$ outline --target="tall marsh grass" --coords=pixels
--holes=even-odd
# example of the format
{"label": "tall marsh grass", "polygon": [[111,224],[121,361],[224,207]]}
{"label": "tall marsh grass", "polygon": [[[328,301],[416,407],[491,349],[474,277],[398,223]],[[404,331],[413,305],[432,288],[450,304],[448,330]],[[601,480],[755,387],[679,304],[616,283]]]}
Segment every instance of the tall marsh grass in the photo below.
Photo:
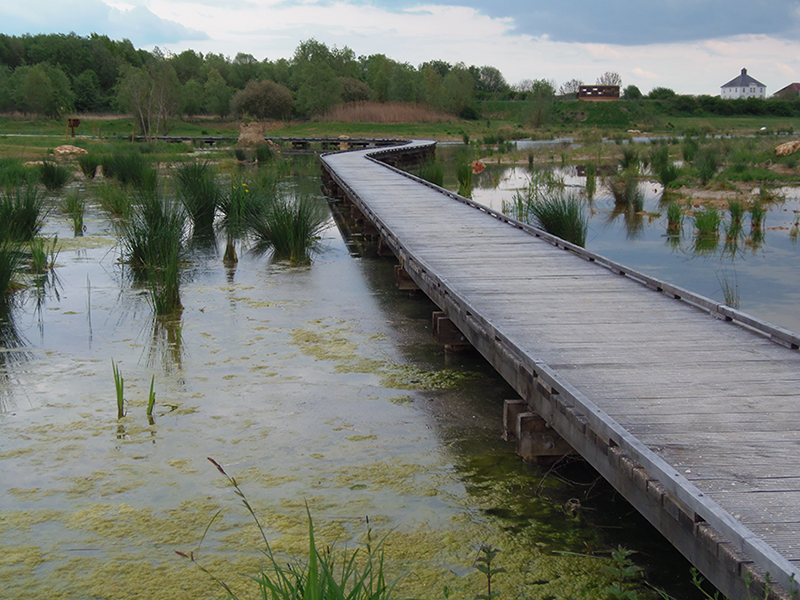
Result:
{"label": "tall marsh grass", "polygon": [[71,177],[71,173],[69,169],[53,161],[48,160],[44,160],[40,168],[40,180],[48,190],[53,191],[63,188],[69,181]]}
{"label": "tall marsh grass", "polygon": [[614,172],[606,178],[606,184],[614,199],[616,205],[625,207],[636,212],[643,210],[644,204],[644,195],[639,186],[640,179],[638,169],[630,168],[626,170],[618,170]]}
{"label": "tall marsh grass", "polygon": [[0,158],[0,188],[6,189],[35,184],[38,180],[38,173],[34,170],[25,166],[20,159],[11,157]]}
{"label": "tall marsh grass", "polygon": [[209,162],[190,162],[179,166],[176,171],[176,194],[192,221],[195,232],[212,233],[217,210],[220,203],[220,190],[216,178],[216,173]]}
{"label": "tall marsh grass", "polygon": [[354,102],[334,106],[328,110],[323,118],[324,122],[335,123],[432,123],[448,121],[453,118],[424,104],[400,102],[388,102],[384,103],[372,102]]}
{"label": "tall marsh grass", "polygon": [[679,235],[682,232],[684,216],[680,207],[677,202],[671,202],[667,207],[667,234],[673,236]]}
{"label": "tall marsh grass", "polygon": [[143,154],[135,149],[116,149],[111,154],[107,154],[100,158],[104,176],[108,178],[113,178],[123,185],[130,186],[149,191],[153,191],[157,183],[157,174],[150,162]]}
{"label": "tall marsh grass", "polygon": [[93,154],[86,154],[78,155],[77,161],[84,176],[89,180],[94,180],[97,173],[97,167],[100,166],[101,162],[100,158]]}
{"label": "tall marsh grass", "polygon": [[709,207],[702,210],[698,210],[694,216],[694,225],[696,230],[696,234],[701,237],[708,237],[718,235],[719,228],[722,220],[718,210],[713,207]]}
{"label": "tall marsh grass", "polygon": [[541,195],[531,200],[528,206],[529,214],[533,216],[536,225],[548,232],[578,246],[585,246],[588,224],[588,217],[585,213],[581,200],[576,196],[567,194],[563,192]]}
{"label": "tall marsh grass", "polygon": [[67,194],[61,202],[60,206],[62,213],[66,214],[72,220],[73,226],[73,232],[75,236],[82,236],[84,227],[84,217],[86,202],[85,198],[78,192],[74,191]]}
{"label": "tall marsh grass", "polygon": [[7,225],[4,221],[0,221],[0,311],[6,312],[11,294],[16,287],[15,282],[16,277],[23,263],[24,257],[20,250],[19,245],[10,238]]}
{"label": "tall marsh grass", "polygon": [[327,206],[319,198],[308,196],[284,196],[276,198],[251,219],[250,228],[256,239],[255,250],[261,252],[272,251],[274,260],[285,260],[294,265],[310,265],[312,254],[318,246],[318,236],[324,228],[329,216]]}
{"label": "tall marsh grass", "polygon": [[101,208],[111,217],[119,219],[126,219],[130,217],[133,208],[133,204],[129,192],[114,182],[105,182],[97,185],[94,189],[96,196]]}
{"label": "tall marsh grass", "polygon": [[180,266],[184,253],[186,237],[186,214],[178,203],[166,199],[159,194],[143,194],[139,198],[130,219],[119,224],[119,228],[123,259],[131,268],[135,276],[150,287],[150,300],[157,315],[171,314],[181,308],[179,289],[180,277]]}
{"label": "tall marsh grass", "polygon": [[44,221],[49,212],[48,204],[36,185],[28,185],[24,187],[18,187],[12,190],[6,190],[0,200],[0,223],[5,224],[8,240],[16,242],[28,242],[38,235],[44,225]]}
{"label": "tall marsh grass", "polygon": [[430,160],[422,163],[418,169],[418,175],[420,178],[440,187],[443,186],[444,180],[444,164],[439,160]]}

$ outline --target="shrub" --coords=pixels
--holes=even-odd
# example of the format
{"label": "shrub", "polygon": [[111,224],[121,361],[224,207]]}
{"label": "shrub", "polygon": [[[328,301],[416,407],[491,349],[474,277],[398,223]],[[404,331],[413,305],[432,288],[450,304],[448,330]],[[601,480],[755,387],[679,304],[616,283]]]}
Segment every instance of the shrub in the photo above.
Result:
{"label": "shrub", "polygon": [[292,94],[285,86],[269,80],[259,81],[250,80],[244,89],[236,92],[231,101],[231,109],[237,116],[249,115],[258,119],[283,119],[291,115],[293,104]]}

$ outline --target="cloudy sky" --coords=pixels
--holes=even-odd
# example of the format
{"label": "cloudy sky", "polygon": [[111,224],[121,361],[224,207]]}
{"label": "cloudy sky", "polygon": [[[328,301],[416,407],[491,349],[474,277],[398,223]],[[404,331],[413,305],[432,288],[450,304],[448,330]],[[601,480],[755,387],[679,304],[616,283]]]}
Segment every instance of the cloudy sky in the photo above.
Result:
{"label": "cloudy sky", "polygon": [[232,56],[241,51],[262,59],[290,58],[299,41],[314,38],[331,46],[349,46],[358,56],[380,53],[415,66],[432,59],[498,67],[510,83],[539,78],[554,79],[557,85],[574,78],[590,83],[607,70],[620,73],[624,85],[635,84],[645,93],[657,85],[692,94],[719,94],[719,87],[737,75],[743,66],[771,92],[800,79],[800,0],[434,0],[426,3],[413,0],[41,0],[0,0],[0,32],[7,34],[70,32],[85,35],[96,31],[116,39],[128,38],[138,47],[150,49],[156,46],[176,53],[188,48]]}

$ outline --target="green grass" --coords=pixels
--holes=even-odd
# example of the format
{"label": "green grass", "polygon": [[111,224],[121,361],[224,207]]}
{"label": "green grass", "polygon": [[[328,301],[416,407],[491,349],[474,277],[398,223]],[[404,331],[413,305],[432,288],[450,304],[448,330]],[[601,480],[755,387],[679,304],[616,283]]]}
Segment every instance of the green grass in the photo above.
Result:
{"label": "green grass", "polygon": [[108,178],[114,178],[122,185],[135,187],[141,189],[154,190],[156,181],[156,173],[149,160],[139,151],[135,148],[117,148],[112,153],[103,155],[100,159],[104,176]]}
{"label": "green grass", "polygon": [[6,189],[34,184],[38,181],[38,173],[32,169],[26,167],[20,159],[16,157],[4,157],[0,159],[0,188]]}
{"label": "green grass", "polygon": [[252,219],[250,226],[256,240],[256,250],[261,252],[272,251],[274,260],[287,261],[293,265],[303,265],[310,264],[312,254],[317,247],[318,237],[329,217],[327,206],[319,198],[307,196],[291,196],[287,197],[279,197],[267,204],[263,211]]}

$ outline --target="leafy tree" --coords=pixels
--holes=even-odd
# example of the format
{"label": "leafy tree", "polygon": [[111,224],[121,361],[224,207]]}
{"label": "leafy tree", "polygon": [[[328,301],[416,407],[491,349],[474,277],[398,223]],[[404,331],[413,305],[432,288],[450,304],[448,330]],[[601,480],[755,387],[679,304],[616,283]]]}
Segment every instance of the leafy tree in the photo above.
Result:
{"label": "leafy tree", "polygon": [[558,93],[561,96],[577,96],[581,85],[583,85],[583,81],[578,79],[571,79],[560,86]]}
{"label": "leafy tree", "polygon": [[181,103],[180,110],[181,114],[190,115],[194,115],[201,114],[204,110],[204,87],[196,78],[192,78],[183,85],[181,91]]}
{"label": "leafy tree", "polygon": [[537,79],[533,83],[528,95],[529,99],[549,101],[553,99],[556,91],[555,86],[555,82],[551,80],[541,79]]}
{"label": "leafy tree", "polygon": [[439,107],[443,107],[444,103],[443,96],[444,92],[442,87],[444,78],[436,68],[429,63],[425,63],[421,68],[419,90],[421,100],[432,106]]}
{"label": "leafy tree", "polygon": [[17,107],[24,112],[56,117],[73,109],[73,94],[68,79],[61,69],[44,64],[37,64],[29,68],[23,67],[16,70],[21,72],[21,82],[17,92]]}
{"label": "leafy tree", "polygon": [[[0,111],[9,111],[14,109],[14,101],[13,92],[11,84],[12,78],[12,72],[10,68],[0,63]],[[0,43],[2,43],[2,39],[0,39]]]}
{"label": "leafy tree", "polygon": [[442,78],[443,78],[448,74],[452,67],[451,64],[441,60],[434,60],[423,63],[419,68],[419,71],[422,71],[426,69],[432,69],[436,73]]}
{"label": "leafy tree", "polygon": [[121,105],[135,115],[141,131],[149,140],[160,132],[167,133],[167,118],[176,115],[180,107],[180,84],[173,68],[164,58],[157,48],[149,65],[139,68],[128,66],[124,68],[119,86],[118,99]]}
{"label": "leafy tree", "polygon": [[613,85],[622,86],[622,78],[618,73],[609,71],[598,77],[596,83],[599,85]]}
{"label": "leafy tree", "polygon": [[322,63],[307,65],[304,70],[305,76],[298,88],[296,94],[296,111],[302,116],[311,116],[324,113],[329,107],[341,103],[342,99],[340,85],[340,81],[332,67]]}
{"label": "leafy tree", "polygon": [[410,65],[394,63],[389,84],[389,101],[414,102],[417,100],[417,75],[415,70]]}
{"label": "leafy tree", "polygon": [[253,55],[239,52],[231,63],[229,73],[229,84],[235,89],[243,89],[248,82],[258,79],[260,74],[261,66],[259,62]]}
{"label": "leafy tree", "polygon": [[339,81],[341,92],[341,98],[343,102],[355,102],[366,101],[370,99],[372,92],[368,84],[360,80],[350,77],[340,77]]}
{"label": "leafy tree", "polygon": [[507,91],[509,88],[508,84],[499,69],[491,66],[482,66],[479,71],[479,90],[497,94]]}
{"label": "leafy tree", "polygon": [[217,69],[212,67],[209,71],[207,79],[204,88],[204,107],[206,112],[224,117],[230,112],[230,104],[232,92],[222,76]]}
{"label": "leafy tree", "polygon": [[637,86],[634,85],[630,85],[624,88],[623,95],[624,99],[631,100],[635,100],[640,99],[644,96]]}
{"label": "leafy tree", "polygon": [[469,72],[463,64],[459,63],[452,68],[444,78],[442,83],[443,97],[443,104],[442,108],[448,112],[458,115],[469,106],[471,106],[474,100],[474,80]]}
{"label": "leafy tree", "polygon": [[104,95],[101,89],[98,76],[95,71],[88,69],[76,77],[73,82],[73,88],[75,95],[75,111],[83,113],[101,111],[104,107]]}
{"label": "leafy tree", "polygon": [[205,55],[205,65],[209,72],[209,75],[212,69],[217,71],[219,75],[221,75],[227,85],[230,85],[229,77],[230,63],[228,59],[224,55],[210,53]]}
{"label": "leafy tree", "polygon": [[204,62],[202,54],[198,54],[194,50],[188,49],[171,58],[170,61],[174,69],[179,82],[185,84],[192,79],[199,81],[203,80]]}
{"label": "leafy tree", "polygon": [[367,82],[373,93],[373,100],[380,102],[385,102],[389,100],[390,94],[390,83],[393,67],[391,59],[382,54],[374,54],[362,60],[363,68]]}
{"label": "leafy tree", "polygon": [[655,87],[648,93],[648,98],[653,99],[659,99],[664,100],[672,98],[676,96],[676,93],[672,89],[664,87]]}
{"label": "leafy tree", "polygon": [[250,81],[243,90],[236,92],[231,102],[232,111],[238,115],[249,115],[258,119],[285,119],[291,114],[293,101],[291,93],[286,87],[269,80],[262,81]]}

